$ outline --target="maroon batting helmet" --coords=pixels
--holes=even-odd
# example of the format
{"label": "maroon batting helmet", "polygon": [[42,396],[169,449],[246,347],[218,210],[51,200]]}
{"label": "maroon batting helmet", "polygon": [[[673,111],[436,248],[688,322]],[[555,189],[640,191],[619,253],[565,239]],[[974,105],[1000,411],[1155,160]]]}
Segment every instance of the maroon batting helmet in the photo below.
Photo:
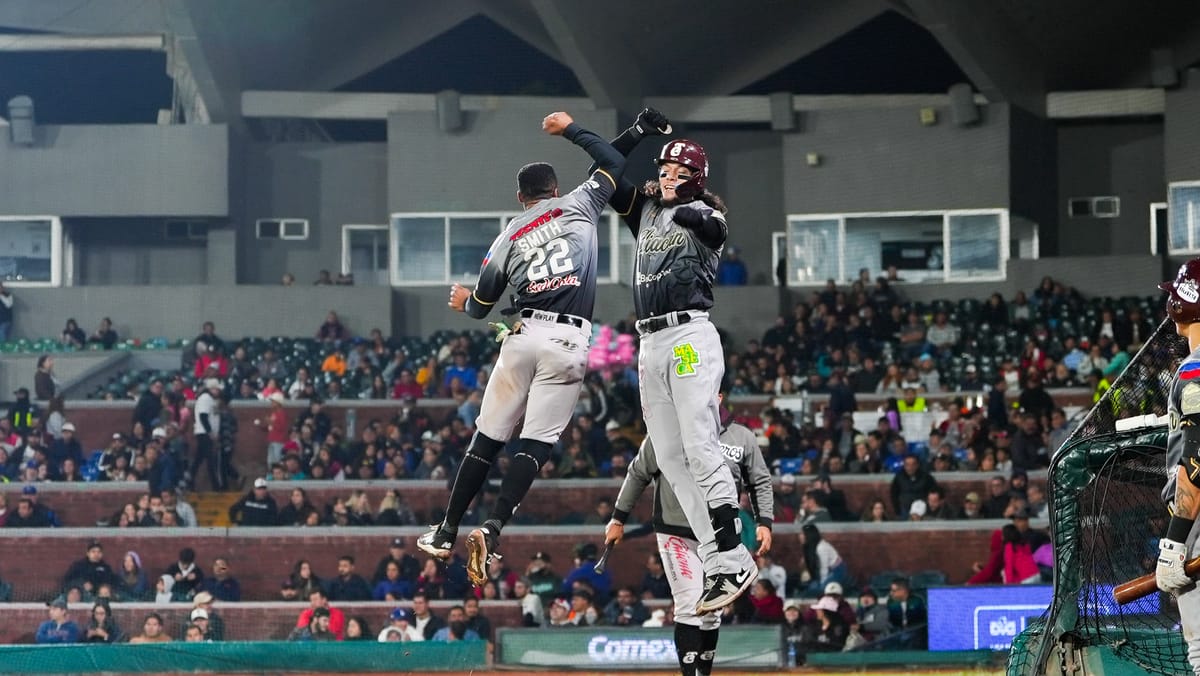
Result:
{"label": "maroon batting helmet", "polygon": [[678,185],[675,190],[677,197],[684,201],[690,201],[703,192],[708,174],[708,162],[705,150],[698,143],[685,139],[678,139],[669,142],[664,145],[656,162],[659,166],[665,162],[673,162],[681,164],[691,169],[694,173],[689,180]]}
{"label": "maroon batting helmet", "polygon": [[1175,280],[1164,282],[1159,285],[1160,289],[1168,293],[1166,305],[1167,314],[1174,323],[1181,324],[1186,324],[1200,321],[1200,258],[1187,261],[1180,267]]}

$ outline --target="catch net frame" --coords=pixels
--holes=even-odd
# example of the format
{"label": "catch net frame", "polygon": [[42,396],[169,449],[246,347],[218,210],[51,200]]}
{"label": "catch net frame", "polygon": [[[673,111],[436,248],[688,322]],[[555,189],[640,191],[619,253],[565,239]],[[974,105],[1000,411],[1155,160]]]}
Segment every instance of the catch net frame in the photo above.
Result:
{"label": "catch net frame", "polygon": [[1008,676],[1031,676],[1052,673],[1087,673],[1107,662],[1113,667],[1136,666],[1147,673],[1169,675],[1190,672],[1173,597],[1158,592],[1122,606],[1112,598],[1113,587],[1153,571],[1157,553],[1157,540],[1165,530],[1168,514],[1160,495],[1168,474],[1165,462],[1167,428],[1161,425],[1118,432],[1115,425],[1120,419],[1149,415],[1166,416],[1171,383],[1180,362],[1187,354],[1187,343],[1175,334],[1173,322],[1164,321],[1054,455],[1048,473],[1050,532],[1055,552],[1054,592],[1050,606],[1040,618],[1032,620],[1013,642],[1007,669]]}

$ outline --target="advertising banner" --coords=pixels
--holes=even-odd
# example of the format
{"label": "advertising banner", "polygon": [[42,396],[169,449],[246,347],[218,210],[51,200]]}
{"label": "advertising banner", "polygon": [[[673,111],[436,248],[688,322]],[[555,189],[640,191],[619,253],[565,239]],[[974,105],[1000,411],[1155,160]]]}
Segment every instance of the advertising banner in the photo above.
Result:
{"label": "advertising banner", "polygon": [[[560,668],[601,669],[660,669],[678,667],[672,628],[601,627],[578,628],[499,629],[497,641],[497,663],[511,666],[518,665]],[[780,667],[783,663],[781,626],[741,626],[722,627],[715,662],[716,666],[744,668]]]}

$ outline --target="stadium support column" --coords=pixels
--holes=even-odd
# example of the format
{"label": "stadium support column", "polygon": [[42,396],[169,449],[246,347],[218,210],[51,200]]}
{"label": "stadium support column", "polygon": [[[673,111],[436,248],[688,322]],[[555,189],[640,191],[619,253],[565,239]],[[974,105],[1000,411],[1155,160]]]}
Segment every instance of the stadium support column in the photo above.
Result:
{"label": "stadium support column", "polygon": [[210,228],[207,237],[207,284],[212,285],[233,285],[238,282],[237,273],[237,230],[229,226],[228,228]]}

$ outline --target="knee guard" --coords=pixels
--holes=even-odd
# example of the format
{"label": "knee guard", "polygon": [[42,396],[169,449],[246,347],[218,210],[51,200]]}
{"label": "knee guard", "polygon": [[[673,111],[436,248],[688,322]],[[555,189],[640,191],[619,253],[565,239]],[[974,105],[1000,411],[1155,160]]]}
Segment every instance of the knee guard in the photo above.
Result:
{"label": "knee guard", "polygon": [[466,457],[475,459],[484,463],[490,465],[500,451],[505,446],[504,442],[498,441],[491,438],[476,430],[473,436],[466,452]]}
{"label": "knee guard", "polygon": [[535,461],[538,471],[543,466],[550,457],[553,448],[551,444],[535,440],[522,438],[519,443],[519,447],[513,457],[524,455]]}
{"label": "knee guard", "polygon": [[709,510],[710,517],[714,530],[715,538],[718,552],[729,551],[735,549],[742,544],[740,537],[740,521],[737,508],[729,505],[722,505]]}

